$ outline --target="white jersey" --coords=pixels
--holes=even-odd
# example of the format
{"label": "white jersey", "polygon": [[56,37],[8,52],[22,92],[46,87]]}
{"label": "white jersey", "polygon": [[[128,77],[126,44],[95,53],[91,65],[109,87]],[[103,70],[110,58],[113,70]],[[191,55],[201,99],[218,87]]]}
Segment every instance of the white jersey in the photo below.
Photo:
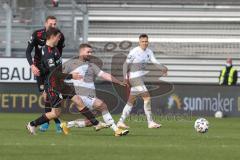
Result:
{"label": "white jersey", "polygon": [[98,66],[93,63],[85,62],[83,62],[79,60],[74,60],[69,64],[65,66],[65,72],[75,73],[79,73],[83,78],[80,80],[75,80],[73,79],[65,81],[68,83],[73,83],[77,95],[87,96],[91,96],[95,97],[96,96],[95,91],[95,87],[94,82],[97,76],[101,76],[102,73],[104,73]]}
{"label": "white jersey", "polygon": [[96,76],[100,76],[101,75],[103,71],[101,71],[95,64],[91,64],[87,63],[85,64],[84,64],[80,66],[74,70],[73,69],[72,73],[76,72],[80,74],[83,78],[84,79],[78,80],[72,80],[74,79],[70,80],[73,82],[74,86],[78,86],[85,87],[91,89],[95,89],[94,81],[96,77]]}
{"label": "white jersey", "polygon": [[149,63],[155,63],[160,64],[156,59],[152,51],[148,48],[147,48],[144,50],[143,50],[138,46],[131,50],[127,57],[126,63],[128,64],[130,70],[129,73],[129,79],[140,77],[141,77],[149,72],[147,71],[145,71],[146,64]]}

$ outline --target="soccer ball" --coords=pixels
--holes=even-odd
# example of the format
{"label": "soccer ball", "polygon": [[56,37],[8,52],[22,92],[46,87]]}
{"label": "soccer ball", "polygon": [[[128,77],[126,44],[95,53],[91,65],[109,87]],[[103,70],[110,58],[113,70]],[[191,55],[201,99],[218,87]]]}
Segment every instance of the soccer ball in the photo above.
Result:
{"label": "soccer ball", "polygon": [[223,118],[223,112],[221,111],[217,111],[214,116],[216,117],[214,118]]}
{"label": "soccer ball", "polygon": [[208,130],[209,126],[209,122],[204,118],[198,118],[195,122],[194,126],[195,130],[199,133],[206,133]]}

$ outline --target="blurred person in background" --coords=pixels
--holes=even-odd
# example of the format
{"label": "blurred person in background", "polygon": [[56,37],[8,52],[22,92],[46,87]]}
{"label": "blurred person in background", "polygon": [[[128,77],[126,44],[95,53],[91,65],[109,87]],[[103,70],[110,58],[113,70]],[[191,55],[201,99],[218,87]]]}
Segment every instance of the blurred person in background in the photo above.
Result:
{"label": "blurred person in background", "polygon": [[219,85],[226,85],[230,86],[238,84],[237,83],[238,74],[236,69],[233,66],[231,57],[230,59],[229,57],[226,61],[226,63],[225,68],[222,69],[220,73],[219,80]]}
{"label": "blurred person in background", "polygon": [[59,0],[51,0],[51,2],[53,6],[54,7],[58,7],[59,3]]}

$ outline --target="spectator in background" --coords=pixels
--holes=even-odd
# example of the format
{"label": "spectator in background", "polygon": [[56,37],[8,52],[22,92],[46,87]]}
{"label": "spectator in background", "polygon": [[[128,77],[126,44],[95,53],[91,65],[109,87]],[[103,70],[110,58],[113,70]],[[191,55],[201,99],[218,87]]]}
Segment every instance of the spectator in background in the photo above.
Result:
{"label": "spectator in background", "polygon": [[53,7],[58,7],[59,3],[59,0],[51,0]]}
{"label": "spectator in background", "polygon": [[238,74],[236,68],[235,70],[232,64],[232,59],[230,58],[228,58],[226,62],[226,65],[224,69],[222,69],[222,70],[219,77],[219,84],[222,85],[226,85],[230,86],[232,85],[236,85],[237,83]]}

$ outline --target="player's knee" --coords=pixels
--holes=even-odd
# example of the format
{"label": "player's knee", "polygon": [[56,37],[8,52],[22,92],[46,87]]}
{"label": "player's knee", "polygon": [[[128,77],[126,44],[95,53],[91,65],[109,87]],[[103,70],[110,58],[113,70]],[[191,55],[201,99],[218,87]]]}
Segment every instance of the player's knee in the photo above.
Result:
{"label": "player's knee", "polygon": [[133,107],[135,105],[136,99],[129,99],[127,102],[128,105]]}
{"label": "player's knee", "polygon": [[144,102],[150,102],[152,100],[149,98],[144,98],[144,100],[143,98]]}
{"label": "player's knee", "polygon": [[58,118],[60,116],[61,112],[58,110],[52,110],[53,116],[54,118]]}
{"label": "player's knee", "polygon": [[134,106],[136,101],[136,97],[134,96],[130,96],[127,102],[128,105],[133,106]]}
{"label": "player's knee", "polygon": [[151,99],[149,98],[145,99],[144,100],[144,106],[148,108],[152,107],[151,106]]}
{"label": "player's knee", "polygon": [[95,106],[93,107],[99,111],[103,111],[107,109],[107,105],[105,104],[106,103],[99,99],[96,99],[94,102],[93,106]]}
{"label": "player's knee", "polygon": [[50,120],[56,118],[58,118],[60,115],[60,113],[56,112],[54,109],[50,112],[45,113],[46,117]]}
{"label": "player's knee", "polygon": [[82,104],[84,103],[77,103],[77,108],[80,110],[84,109],[86,107]]}
{"label": "player's knee", "polygon": [[58,118],[60,115],[60,113],[58,112],[55,113],[55,118]]}
{"label": "player's knee", "polygon": [[106,110],[104,111],[108,110],[106,103],[102,102],[101,106],[102,110]]}
{"label": "player's knee", "polygon": [[143,100],[149,101],[151,98],[149,93],[146,93],[142,95]]}
{"label": "player's knee", "polygon": [[77,105],[78,110],[81,110],[85,108],[85,107],[80,97],[79,97],[75,95],[71,100]]}
{"label": "player's knee", "polygon": [[151,101],[151,98],[148,94],[142,97],[144,102],[148,102]]}
{"label": "player's knee", "polygon": [[101,100],[98,104],[97,109],[101,111],[107,111],[108,110],[107,107],[106,103],[105,103],[102,101]]}

